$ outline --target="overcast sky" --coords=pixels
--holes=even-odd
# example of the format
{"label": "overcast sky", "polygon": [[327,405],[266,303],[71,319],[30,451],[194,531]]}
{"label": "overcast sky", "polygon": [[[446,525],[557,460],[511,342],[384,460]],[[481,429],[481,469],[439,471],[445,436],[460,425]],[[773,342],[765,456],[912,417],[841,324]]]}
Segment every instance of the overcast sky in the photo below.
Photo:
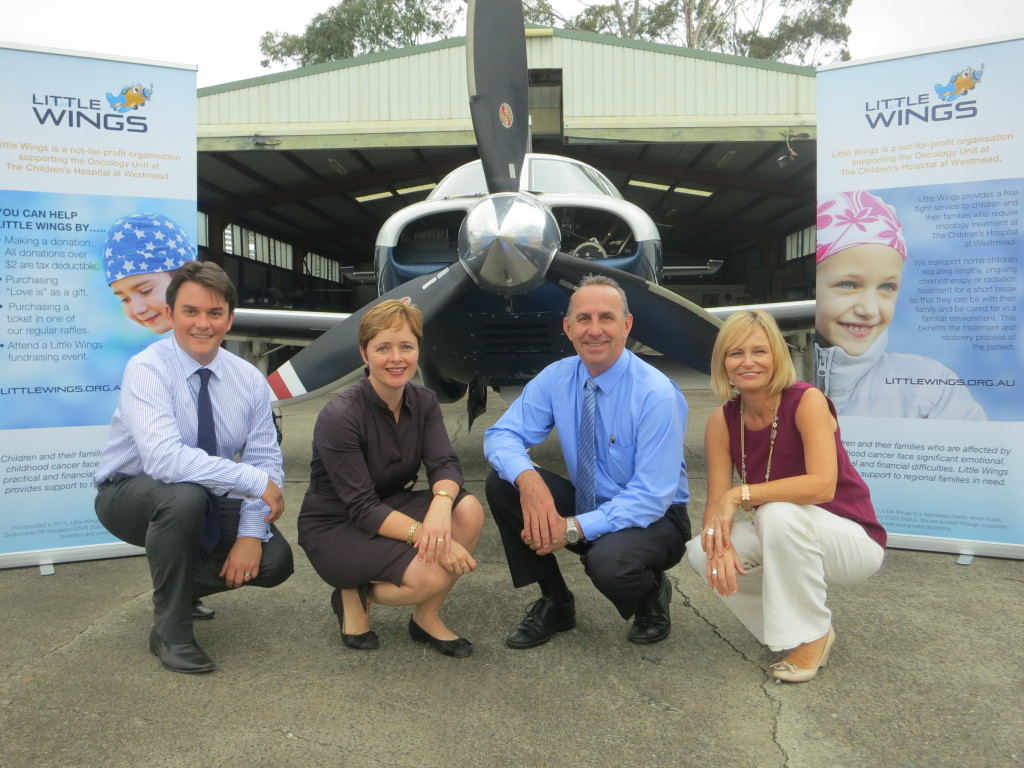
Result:
{"label": "overcast sky", "polygon": [[[301,33],[311,17],[331,6],[331,0],[288,0],[278,3],[255,3],[236,0],[177,0],[171,4],[140,2],[136,0],[29,0],[6,3],[0,30],[0,42],[110,54],[123,57],[198,65],[197,81],[200,88],[283,70],[260,68],[259,37],[268,30]],[[851,49],[855,60],[1002,36],[1024,36],[1024,1],[1012,0],[853,0],[848,20],[852,28]]]}

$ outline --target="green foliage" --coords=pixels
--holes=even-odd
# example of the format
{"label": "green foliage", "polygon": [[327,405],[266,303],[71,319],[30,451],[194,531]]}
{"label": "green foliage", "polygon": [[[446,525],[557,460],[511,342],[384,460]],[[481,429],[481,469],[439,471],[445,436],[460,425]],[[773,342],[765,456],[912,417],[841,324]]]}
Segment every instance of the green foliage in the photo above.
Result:
{"label": "green foliage", "polygon": [[573,21],[573,27],[581,30],[602,33],[610,33],[620,37],[636,39],[644,39],[657,42],[671,42],[672,28],[675,20],[678,16],[681,0],[665,0],[659,4],[646,5],[637,0],[633,0],[624,6],[620,3],[587,6]]}
{"label": "green foliage", "polygon": [[[534,23],[613,35],[624,38],[644,40],[776,61],[803,64],[818,64],[850,58],[846,47],[850,31],[844,21],[852,0],[614,0],[599,5],[577,0],[584,8],[575,15],[557,10],[549,0],[524,0],[526,20]],[[567,7],[561,1],[558,8]]]}
{"label": "green foliage", "polygon": [[783,4],[786,13],[766,35],[754,30],[739,32],[736,37],[736,53],[750,57],[779,61],[796,61],[814,65],[826,63],[831,60],[848,60],[850,56],[846,46],[851,30],[844,20],[852,0],[818,0],[810,2],[790,0]]}
{"label": "green foliage", "polygon": [[443,0],[344,0],[314,17],[301,35],[268,31],[260,38],[260,50],[266,58],[260,61],[262,66],[269,67],[273,63],[293,64],[307,66],[415,44],[444,37],[450,34],[461,12],[462,5]]}

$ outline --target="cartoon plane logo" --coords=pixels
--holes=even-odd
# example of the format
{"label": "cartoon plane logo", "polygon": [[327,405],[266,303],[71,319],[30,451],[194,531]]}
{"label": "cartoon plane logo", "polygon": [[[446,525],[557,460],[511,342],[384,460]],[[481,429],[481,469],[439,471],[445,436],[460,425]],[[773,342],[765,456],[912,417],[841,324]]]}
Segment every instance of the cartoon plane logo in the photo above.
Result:
{"label": "cartoon plane logo", "polygon": [[135,110],[144,105],[151,99],[153,91],[153,86],[146,88],[140,84],[125,86],[116,96],[111,93],[106,93],[106,97],[111,108],[116,112],[123,113],[131,110]]}
{"label": "cartoon plane logo", "polygon": [[946,102],[951,102],[973,90],[980,81],[983,74],[984,64],[978,69],[968,67],[959,72],[953,74],[946,85],[935,84],[934,89],[939,98]]}

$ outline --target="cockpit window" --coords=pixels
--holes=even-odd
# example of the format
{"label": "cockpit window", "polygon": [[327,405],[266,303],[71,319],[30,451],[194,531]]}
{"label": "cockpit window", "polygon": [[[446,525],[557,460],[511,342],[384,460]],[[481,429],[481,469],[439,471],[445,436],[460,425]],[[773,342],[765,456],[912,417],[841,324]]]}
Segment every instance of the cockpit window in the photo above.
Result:
{"label": "cockpit window", "polygon": [[619,198],[621,195],[603,174],[588,166],[561,159],[549,158],[532,158],[530,162],[529,191],[536,192],[560,192],[608,195]]}
{"label": "cockpit window", "polygon": [[[566,159],[554,157],[532,156],[527,159],[528,165],[524,170],[527,192],[552,192],[592,194],[610,196],[621,199],[621,194],[604,175],[592,167]],[[459,197],[469,197],[486,194],[486,183],[481,163],[477,161],[456,169],[443,179],[427,198],[432,200]]]}
{"label": "cockpit window", "polygon": [[481,162],[474,162],[456,169],[443,179],[431,192],[427,199],[440,199],[456,197],[470,197],[487,193],[486,184]]}

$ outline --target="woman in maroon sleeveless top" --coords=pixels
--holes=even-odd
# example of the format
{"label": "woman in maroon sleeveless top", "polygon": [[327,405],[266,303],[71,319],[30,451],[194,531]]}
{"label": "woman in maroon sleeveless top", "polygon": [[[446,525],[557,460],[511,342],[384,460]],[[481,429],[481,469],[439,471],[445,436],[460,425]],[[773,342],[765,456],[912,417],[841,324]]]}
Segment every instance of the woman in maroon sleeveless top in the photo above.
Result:
{"label": "woman in maroon sleeveless top", "polygon": [[[825,598],[828,585],[857,583],[876,572],[883,560],[886,535],[876,518],[867,486],[852,465],[843,445],[834,406],[819,390],[798,381],[785,341],[771,315],[753,309],[730,315],[718,334],[711,361],[712,389],[724,399],[738,393],[712,414],[706,426],[705,441],[708,469],[708,492],[701,534],[687,544],[688,559],[744,625],[770,649],[789,653],[771,668],[776,679],[791,682],[808,682],[827,661],[835,636]],[[734,468],[740,482],[734,485]]]}

